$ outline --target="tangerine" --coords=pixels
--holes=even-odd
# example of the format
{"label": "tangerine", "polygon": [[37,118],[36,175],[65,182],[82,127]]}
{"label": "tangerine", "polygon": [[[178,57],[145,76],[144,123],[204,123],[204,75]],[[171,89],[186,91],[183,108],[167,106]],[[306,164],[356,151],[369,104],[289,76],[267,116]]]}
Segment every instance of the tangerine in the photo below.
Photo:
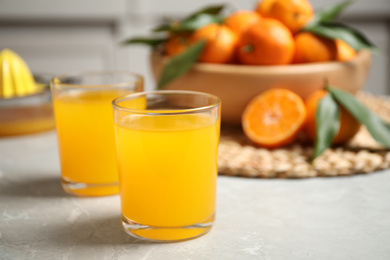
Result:
{"label": "tangerine", "polygon": [[228,27],[234,32],[238,35],[242,35],[251,25],[257,22],[261,19],[261,17],[257,12],[248,10],[240,10],[235,12],[230,15],[224,20],[224,24]]}
{"label": "tangerine", "polygon": [[191,37],[191,42],[196,42],[206,38],[206,45],[198,59],[200,62],[219,63],[226,63],[230,62],[234,59],[235,51],[238,39],[235,33],[225,25],[214,24],[210,24],[200,28],[193,33]]}
{"label": "tangerine", "polygon": [[183,52],[190,46],[189,35],[187,34],[171,34],[166,42],[164,48],[165,53],[169,56],[173,56],[179,54]]}
{"label": "tangerine", "polygon": [[295,51],[294,56],[293,63],[304,63],[321,62],[336,61],[340,61],[344,62],[352,59],[356,56],[356,52],[353,48],[343,41],[339,39],[332,39],[319,36],[309,32],[301,32],[296,34],[294,38],[295,44]]}
{"label": "tangerine", "polygon": [[291,63],[294,53],[295,46],[294,45],[294,40],[290,31],[280,22],[274,19],[268,18],[263,18],[256,23],[249,27],[249,28],[242,36],[238,44],[237,57],[240,63],[250,65],[282,65]]}
{"label": "tangerine", "polygon": [[294,39],[295,43],[295,51],[294,56],[293,63],[302,63],[325,62],[331,61],[337,59],[337,48],[336,44],[334,40],[315,35],[309,32],[302,32],[295,35]]}
{"label": "tangerine", "polygon": [[296,139],[305,121],[306,113],[304,102],[300,96],[290,90],[281,88],[273,88],[263,92],[250,101],[246,107],[242,115],[242,126],[245,134],[251,141],[258,145],[269,148],[277,148],[291,143]]}
{"label": "tangerine", "polygon": [[259,1],[256,7],[257,12],[264,17],[273,18],[278,20],[288,27],[290,31],[294,34],[303,28],[306,24],[309,21],[313,18],[314,14],[313,8],[311,4],[308,0],[266,0],[262,1]]}
{"label": "tangerine", "polygon": [[357,52],[349,45],[345,42],[339,39],[338,39],[334,42],[336,42],[337,52],[337,60],[342,62],[351,60],[352,59],[357,55]]}
{"label": "tangerine", "polygon": [[[316,115],[319,104],[321,100],[328,92],[325,90],[317,90],[311,94],[305,99],[305,103],[307,114],[305,124],[303,129],[305,133],[309,140],[314,141],[316,137]],[[332,142],[332,144],[342,144],[346,142],[352,138],[359,130],[361,124],[346,110],[340,105],[340,125],[339,130]]]}
{"label": "tangerine", "polygon": [[275,1],[276,0],[261,0],[263,1],[258,1],[256,7],[255,6],[255,11],[260,14],[260,15],[269,13],[269,11],[272,5]]}

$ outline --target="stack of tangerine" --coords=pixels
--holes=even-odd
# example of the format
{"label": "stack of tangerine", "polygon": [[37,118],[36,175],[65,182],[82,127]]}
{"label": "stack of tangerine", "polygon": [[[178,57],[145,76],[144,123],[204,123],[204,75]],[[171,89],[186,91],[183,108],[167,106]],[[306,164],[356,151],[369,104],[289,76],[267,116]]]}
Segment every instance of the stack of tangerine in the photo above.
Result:
{"label": "stack of tangerine", "polygon": [[165,53],[169,56],[173,56],[183,52],[188,47],[195,42],[206,39],[206,45],[199,58],[199,62],[216,63],[235,63],[249,65],[279,65],[334,61],[347,61],[356,56],[356,51],[342,40],[338,39],[334,40],[315,35],[309,32],[300,31],[314,16],[312,5],[308,0],[264,0],[259,2],[254,10],[243,10],[237,11],[228,16],[222,24],[212,23],[198,29],[191,33],[172,34],[165,45]]}

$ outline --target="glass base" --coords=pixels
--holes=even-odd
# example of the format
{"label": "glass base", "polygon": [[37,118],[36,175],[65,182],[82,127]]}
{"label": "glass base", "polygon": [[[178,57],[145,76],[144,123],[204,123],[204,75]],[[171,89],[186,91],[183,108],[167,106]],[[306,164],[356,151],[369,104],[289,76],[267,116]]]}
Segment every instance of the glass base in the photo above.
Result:
{"label": "glass base", "polygon": [[214,222],[215,217],[214,215],[208,219],[200,223],[188,226],[172,227],[159,227],[143,225],[135,222],[129,219],[122,215],[121,217],[122,225],[125,231],[130,235],[134,237],[150,241],[157,242],[177,242],[184,241],[196,238],[205,234],[210,230]]}
{"label": "glass base", "polygon": [[66,192],[72,195],[81,196],[105,196],[114,195],[119,193],[119,186],[118,182],[110,183],[95,184],[87,183],[78,183],[70,181],[65,178],[62,178],[61,181],[62,186],[65,192]]}

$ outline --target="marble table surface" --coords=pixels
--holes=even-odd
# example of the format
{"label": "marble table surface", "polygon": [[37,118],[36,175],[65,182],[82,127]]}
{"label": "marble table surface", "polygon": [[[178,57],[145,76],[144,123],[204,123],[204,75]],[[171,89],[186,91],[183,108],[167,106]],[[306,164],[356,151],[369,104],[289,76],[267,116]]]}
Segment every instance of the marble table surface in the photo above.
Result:
{"label": "marble table surface", "polygon": [[277,179],[254,179],[222,176],[218,177],[217,206],[217,217],[215,225],[208,234],[193,240],[177,243],[150,243],[130,237],[122,230],[119,217],[120,207],[119,196],[95,198],[78,198],[65,194],[61,189],[56,137],[54,130],[44,133],[19,137],[0,138],[0,259],[173,259],[301,259],[365,259],[386,260],[390,259],[390,170],[349,177],[319,178],[295,180]]}

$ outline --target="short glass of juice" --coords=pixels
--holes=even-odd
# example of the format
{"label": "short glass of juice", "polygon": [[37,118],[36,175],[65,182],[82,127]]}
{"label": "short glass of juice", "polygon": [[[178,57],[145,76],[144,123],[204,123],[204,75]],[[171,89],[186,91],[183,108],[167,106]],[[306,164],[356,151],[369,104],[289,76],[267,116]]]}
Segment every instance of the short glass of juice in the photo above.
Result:
{"label": "short glass of juice", "polygon": [[51,81],[51,86],[61,168],[61,180],[63,189],[68,193],[80,196],[100,196],[111,195],[119,193],[118,176],[115,139],[114,120],[111,102],[117,97],[137,92],[143,91],[143,76],[134,73],[125,71],[99,71],[97,72],[77,72],[56,76]]}
{"label": "short glass of juice", "polygon": [[220,130],[220,98],[209,94],[189,91],[170,91],[166,90],[137,93],[118,98],[113,101],[115,120],[116,138],[118,162],[122,225],[126,232],[133,236],[153,241],[166,242],[182,241],[197,237],[208,232],[212,226],[215,217],[216,199],[217,159]]}

